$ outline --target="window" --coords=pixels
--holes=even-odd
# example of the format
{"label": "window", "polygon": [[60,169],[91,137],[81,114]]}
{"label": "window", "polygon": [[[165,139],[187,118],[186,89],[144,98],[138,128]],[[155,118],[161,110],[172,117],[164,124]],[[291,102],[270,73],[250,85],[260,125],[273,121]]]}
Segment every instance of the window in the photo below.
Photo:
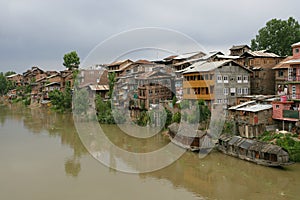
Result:
{"label": "window", "polygon": [[228,99],[224,99],[223,103],[224,102],[226,105],[228,103]]}
{"label": "window", "polygon": [[282,77],[284,75],[284,71],[283,70],[279,70],[278,73],[278,77]]}
{"label": "window", "polygon": [[237,93],[238,95],[242,95],[242,88],[237,88]]}
{"label": "window", "polygon": [[224,88],[223,91],[224,95],[228,95],[228,88]]}
{"label": "window", "polygon": [[299,53],[299,49],[297,49],[299,48],[295,49],[295,53]]}
{"label": "window", "polygon": [[222,77],[223,76],[219,75],[217,77],[217,83],[222,83]]}
{"label": "window", "polygon": [[242,77],[243,76],[239,75],[237,77],[237,83],[242,83]]}
{"label": "window", "polygon": [[275,105],[275,108],[278,109],[281,107],[279,105]]}
{"label": "window", "polygon": [[217,103],[220,104],[222,103],[222,99],[217,99]]}
{"label": "window", "polygon": [[296,99],[296,86],[294,84],[292,87],[292,99]]}
{"label": "window", "polygon": [[228,76],[223,76],[223,79],[224,83],[228,83]]}
{"label": "window", "polygon": [[230,88],[230,92],[231,96],[235,96],[236,90],[236,88]]}
{"label": "window", "polygon": [[243,94],[247,95],[248,93],[248,88],[243,88]]}
{"label": "window", "polygon": [[213,80],[214,76],[213,74],[210,74],[210,80]]}
{"label": "window", "polygon": [[243,76],[243,81],[244,83],[248,83],[248,76]]}
{"label": "window", "polygon": [[205,80],[208,80],[208,76],[209,78],[208,74],[205,74]]}

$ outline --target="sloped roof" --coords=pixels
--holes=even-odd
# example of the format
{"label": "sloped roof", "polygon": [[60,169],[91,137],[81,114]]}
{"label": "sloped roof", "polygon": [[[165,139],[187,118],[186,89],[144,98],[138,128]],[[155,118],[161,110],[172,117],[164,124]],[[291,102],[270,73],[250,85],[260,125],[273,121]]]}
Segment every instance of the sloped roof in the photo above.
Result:
{"label": "sloped roof", "polygon": [[187,59],[192,57],[198,54],[203,53],[204,55],[206,54],[201,51],[197,51],[199,52],[192,52],[179,55],[172,59],[178,60],[183,59]]}
{"label": "sloped roof", "polygon": [[147,72],[143,73],[136,78],[139,79],[145,79],[154,78],[152,77],[157,78],[171,77],[173,77],[169,74],[158,71],[149,71],[151,72]]}
{"label": "sloped roof", "polygon": [[287,63],[286,62],[293,59],[293,56],[289,56],[283,60],[274,67],[271,69],[286,69],[290,67],[291,66]]}
{"label": "sloped roof", "polygon": [[247,106],[247,105],[255,103],[255,101],[249,101],[245,102],[241,104],[234,106],[230,107],[229,110],[235,110],[242,107]]}
{"label": "sloped roof", "polygon": [[257,112],[270,109],[272,108],[272,105],[266,104],[257,104],[253,105],[244,107],[242,107],[235,110],[241,111],[252,112]]}
{"label": "sloped roof", "polygon": [[113,71],[123,71],[129,67],[132,63],[130,61],[129,63],[122,65],[121,66],[118,70],[110,70]]}
{"label": "sloped roof", "polygon": [[234,59],[232,60],[240,58],[240,56],[236,56],[224,55],[216,55],[217,58],[226,59]]}
{"label": "sloped roof", "polygon": [[266,50],[252,51],[250,50],[248,51],[244,53],[243,53],[241,57],[245,55],[246,54],[248,54],[254,57],[276,57],[280,58],[280,56],[274,53],[270,52],[269,52]]}
{"label": "sloped roof", "polygon": [[252,49],[247,45],[233,45],[230,49],[230,50],[234,50],[241,49],[245,47],[249,47],[247,48]]}
{"label": "sloped roof", "polygon": [[248,71],[252,71],[248,69],[231,60],[224,60],[222,61],[216,61],[212,62],[202,61],[195,63],[187,70],[182,73],[184,74],[198,72],[207,72],[212,71],[220,67],[232,62]]}
{"label": "sloped roof", "polygon": [[22,76],[19,74],[13,74],[5,77],[10,78],[17,76]]}
{"label": "sloped roof", "polygon": [[89,85],[89,88],[93,91],[108,91],[109,89],[109,85],[102,85],[92,84],[94,85]]}
{"label": "sloped roof", "polygon": [[299,64],[300,63],[300,59],[293,59],[286,61],[285,64]]}
{"label": "sloped roof", "polygon": [[120,65],[126,62],[126,61],[133,62],[129,59],[125,59],[127,60],[122,60],[116,61],[112,63],[107,65],[107,66],[111,66]]}
{"label": "sloped roof", "polygon": [[153,64],[155,64],[147,60],[138,60],[133,63],[135,64],[150,64],[148,65]]}

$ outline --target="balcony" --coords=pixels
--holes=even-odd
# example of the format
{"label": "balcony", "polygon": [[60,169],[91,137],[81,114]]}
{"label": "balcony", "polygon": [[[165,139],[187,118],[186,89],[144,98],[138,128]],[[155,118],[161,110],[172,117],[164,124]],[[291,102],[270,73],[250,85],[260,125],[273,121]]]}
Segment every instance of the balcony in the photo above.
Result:
{"label": "balcony", "polygon": [[295,119],[299,119],[299,111],[293,110],[283,110],[283,118]]}
{"label": "balcony", "polygon": [[285,77],[285,80],[288,82],[300,82],[300,75],[292,75],[294,76]]}

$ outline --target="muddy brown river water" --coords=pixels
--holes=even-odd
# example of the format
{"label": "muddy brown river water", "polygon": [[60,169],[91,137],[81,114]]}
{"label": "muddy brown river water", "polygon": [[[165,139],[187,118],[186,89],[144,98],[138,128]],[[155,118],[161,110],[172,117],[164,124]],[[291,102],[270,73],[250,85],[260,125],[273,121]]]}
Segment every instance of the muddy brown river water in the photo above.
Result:
{"label": "muddy brown river water", "polygon": [[[73,119],[71,114],[61,114],[41,109],[30,109],[17,106],[6,106],[0,105],[0,199],[7,200],[51,200],[55,199],[72,200],[92,199],[115,200],[147,200],[160,199],[164,200],[215,199],[270,199],[274,200],[287,199],[300,199],[300,163],[283,168],[268,168],[227,156],[215,151],[201,159],[197,153],[187,152],[172,164],[162,169],[153,172],[137,174],[124,173],[105,166],[90,155],[82,144],[75,128]],[[125,149],[136,151],[152,151],[169,143],[168,139],[160,133],[142,142],[125,134],[115,125],[101,125],[109,139],[115,144]]]}

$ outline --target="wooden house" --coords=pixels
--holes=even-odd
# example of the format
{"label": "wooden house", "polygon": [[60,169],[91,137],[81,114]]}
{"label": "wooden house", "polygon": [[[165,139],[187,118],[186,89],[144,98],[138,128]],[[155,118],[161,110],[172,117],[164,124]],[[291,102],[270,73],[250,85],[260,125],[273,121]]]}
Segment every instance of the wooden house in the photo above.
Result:
{"label": "wooden house", "polygon": [[272,115],[272,105],[268,104],[258,104],[254,101],[249,101],[229,108],[229,115],[228,117],[235,121],[236,125],[236,131],[240,136],[248,138],[252,138],[257,137],[263,133],[266,129],[267,124],[268,125],[272,125],[273,124]]}
{"label": "wooden house", "polygon": [[247,45],[233,45],[230,49],[230,56],[240,56],[246,52],[252,49]]}
{"label": "wooden house", "polygon": [[47,74],[41,69],[37,67],[32,67],[32,68],[23,73],[23,83],[26,85],[30,84],[31,82],[35,82],[35,81],[44,77],[47,77]]}
{"label": "wooden house", "polygon": [[251,75],[251,94],[255,95],[259,94],[260,95],[269,95],[275,94],[275,81],[274,76],[275,78],[274,70],[272,70],[273,67],[280,62],[284,58],[272,53],[265,50],[257,51],[253,51],[249,50],[242,54],[236,61],[240,64],[248,68],[254,72]]}
{"label": "wooden house", "polygon": [[19,74],[11,74],[13,75],[6,76],[6,77],[8,81],[12,81],[16,86],[21,86],[23,81],[23,75]]}
{"label": "wooden house", "polygon": [[156,104],[156,105],[160,103],[160,101],[169,100],[173,99],[174,83],[174,77],[167,73],[166,73],[159,71],[150,71],[152,72],[147,72],[140,75],[136,78],[138,81],[138,104],[140,108],[144,108],[148,110],[150,108],[151,104]]}
{"label": "wooden house", "polygon": [[128,67],[130,67],[130,65],[134,62],[129,59],[126,60],[118,61],[116,61],[114,62],[108,65],[107,64],[107,69],[109,73],[113,73],[114,72],[116,76],[117,79],[123,72],[127,70]]}
{"label": "wooden house", "polygon": [[69,85],[72,89],[74,86],[74,78],[73,71],[69,70],[63,70],[65,71],[60,71],[61,79],[61,85],[60,87],[61,91],[64,91],[66,87],[66,84],[70,84]]}

